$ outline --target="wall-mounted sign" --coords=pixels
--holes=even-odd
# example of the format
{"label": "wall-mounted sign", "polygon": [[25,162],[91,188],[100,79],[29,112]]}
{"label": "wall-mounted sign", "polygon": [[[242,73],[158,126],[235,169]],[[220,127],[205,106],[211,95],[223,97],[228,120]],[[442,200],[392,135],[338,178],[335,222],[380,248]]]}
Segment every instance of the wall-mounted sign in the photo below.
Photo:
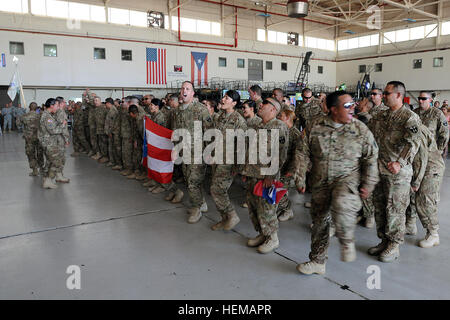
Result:
{"label": "wall-mounted sign", "polygon": [[6,67],[6,57],[4,53],[1,54],[1,59],[0,64],[2,67]]}
{"label": "wall-mounted sign", "polygon": [[174,72],[182,72],[182,66],[178,65],[174,65]]}

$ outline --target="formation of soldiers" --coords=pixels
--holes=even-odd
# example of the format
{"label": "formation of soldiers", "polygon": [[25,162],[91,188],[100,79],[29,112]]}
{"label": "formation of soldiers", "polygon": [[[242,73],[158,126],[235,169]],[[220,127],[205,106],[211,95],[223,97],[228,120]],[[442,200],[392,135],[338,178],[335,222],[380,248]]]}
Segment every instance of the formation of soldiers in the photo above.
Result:
{"label": "formation of soldiers", "polygon": [[[197,101],[193,84],[187,80],[182,86],[179,94],[168,94],[162,101],[149,94],[140,100],[132,96],[114,100],[108,97],[103,104],[100,97],[88,89],[84,92],[82,102],[73,102],[67,107],[63,98],[47,99],[43,113],[35,113],[37,105],[32,102],[29,112],[21,117],[20,121],[24,126],[25,149],[33,176],[42,175],[44,188],[57,188],[56,182],[68,183],[70,179],[64,178],[65,149],[69,144],[68,115],[73,114],[72,137],[74,151],[70,156],[77,157],[84,153],[93,159],[110,167],[129,179],[135,179],[154,194],[166,192],[165,200],[179,204],[185,195],[177,183],[185,183],[190,201],[188,223],[197,223],[207,209],[203,187],[209,166],[211,170],[211,194],[221,219],[211,226],[211,230],[231,230],[241,221],[230,200],[229,190],[238,175],[245,182],[246,198],[243,206],[247,208],[257,236],[249,239],[247,245],[262,253],[271,252],[279,247],[278,231],[280,222],[292,219],[294,215],[287,191],[278,203],[273,203],[255,193],[258,188],[271,189],[280,182],[288,189],[291,184],[296,186],[298,192],[311,192],[312,235],[310,260],[297,266],[298,271],[305,274],[324,274],[330,236],[336,235],[341,245],[341,260],[348,262],[356,260],[354,230],[359,220],[364,219],[364,225],[369,228],[375,225],[381,242],[368,250],[368,254],[378,256],[380,261],[390,262],[399,257],[399,246],[403,243],[405,234],[417,234],[416,221],[417,215],[428,233],[418,246],[425,248],[439,245],[437,208],[444,167],[442,155],[448,143],[449,135],[447,121],[443,113],[432,105],[431,93],[423,91],[419,95],[420,107],[413,112],[403,102],[406,90],[402,82],[390,81],[384,90],[372,89],[371,97],[356,104],[347,92],[339,91],[316,98],[308,87],[302,91],[302,102],[295,107],[289,104],[281,89],[274,89],[271,97],[263,99],[261,87],[253,86],[249,89],[250,99],[241,103],[239,93],[233,90],[228,90],[219,103],[212,100]],[[202,130],[216,129],[226,137],[225,131],[255,129],[257,135],[264,130],[278,132],[278,139],[267,138],[268,150],[278,149],[278,168],[269,174],[262,173],[272,165],[258,158],[256,163],[249,161],[249,152],[260,147],[248,143],[243,164],[225,162],[226,138],[224,142],[224,161],[175,164],[173,181],[163,184],[150,179],[142,162],[145,115],[159,125],[172,130],[185,129],[195,138],[190,142],[192,151],[199,144],[205,148],[204,138],[194,134],[194,122],[201,123]],[[239,156],[240,150],[233,144],[234,160]]]}

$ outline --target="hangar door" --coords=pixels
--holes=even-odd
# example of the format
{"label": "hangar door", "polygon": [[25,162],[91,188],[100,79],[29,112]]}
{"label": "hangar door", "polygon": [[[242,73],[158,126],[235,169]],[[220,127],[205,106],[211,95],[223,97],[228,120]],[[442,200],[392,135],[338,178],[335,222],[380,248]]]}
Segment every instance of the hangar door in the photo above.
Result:
{"label": "hangar door", "polygon": [[263,81],[263,60],[248,59],[248,80],[251,81]]}

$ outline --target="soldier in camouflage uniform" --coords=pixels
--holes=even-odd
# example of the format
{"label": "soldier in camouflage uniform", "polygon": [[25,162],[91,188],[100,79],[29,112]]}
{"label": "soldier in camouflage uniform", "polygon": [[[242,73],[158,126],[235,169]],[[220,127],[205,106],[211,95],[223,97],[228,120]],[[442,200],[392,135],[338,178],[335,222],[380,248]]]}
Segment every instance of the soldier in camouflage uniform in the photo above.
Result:
{"label": "soldier in camouflage uniform", "polygon": [[78,156],[80,152],[90,153],[90,146],[86,138],[85,133],[85,114],[80,103],[76,103],[75,106],[73,116],[73,138],[74,152],[71,156]]}
{"label": "soldier in camouflage uniform", "polygon": [[88,111],[88,117],[89,133],[91,149],[91,159],[97,160],[101,158],[100,152],[99,151],[97,138],[96,119],[95,121],[96,107],[93,100],[96,96],[96,94],[89,91],[87,88],[83,96],[83,103],[89,106]]}
{"label": "soldier in camouflage uniform", "polygon": [[[63,130],[62,141],[57,146],[61,148],[59,154],[61,157],[61,162],[62,164],[61,171],[56,174],[56,182],[69,183],[71,179],[64,177],[63,172],[66,160],[65,155],[65,147],[69,146],[69,142],[70,136],[68,128],[68,115],[67,106],[65,101],[63,97],[57,97],[56,100],[58,105],[58,109],[54,116],[58,123],[63,126]],[[62,138],[58,136],[59,140]]]}
{"label": "soldier in camouflage uniform", "polygon": [[[247,185],[247,201],[250,218],[255,229],[259,234],[254,238],[248,240],[247,245],[250,247],[258,247],[257,251],[261,253],[268,253],[279,247],[278,233],[277,204],[270,204],[264,197],[256,196],[253,192],[256,184],[261,180],[264,187],[268,188],[272,187],[274,180],[279,180],[281,167],[283,166],[286,160],[289,143],[289,134],[287,126],[281,121],[275,118],[281,109],[280,103],[275,98],[267,98],[259,109],[258,114],[262,120],[256,128],[257,138],[261,132],[267,130],[267,150],[258,150],[267,156],[269,150],[278,146],[278,155],[272,154],[269,164],[263,164],[259,156],[255,164],[250,161],[252,153],[257,152],[258,146],[251,141],[246,151],[246,163],[241,173]],[[273,131],[278,133],[278,140],[274,141],[271,140]],[[276,167],[276,161],[278,161],[278,165]]]}
{"label": "soldier in camouflage uniform", "polygon": [[344,91],[337,91],[328,95],[327,100],[327,105],[330,112],[328,116],[323,116],[315,119],[306,127],[296,151],[294,164],[297,188],[301,193],[305,192],[305,178],[309,163],[312,162],[311,176],[312,192],[312,204],[311,213],[313,221],[311,244],[310,261],[298,265],[297,270],[304,274],[324,274],[325,270],[327,249],[329,245],[329,230],[332,219],[335,224],[337,236],[341,245],[341,260],[347,262],[356,260],[356,253],[354,239],[354,232],[357,214],[362,205],[361,198],[367,198],[374,188],[379,179],[377,165],[378,147],[372,134],[365,124],[352,117],[355,105],[351,96]]}
{"label": "soldier in camouflage uniform", "polygon": [[259,124],[262,121],[260,117],[256,115],[257,110],[256,109],[256,104],[253,100],[248,100],[243,103],[243,111],[244,117],[247,123],[248,128],[253,128],[255,129]]}
{"label": "soldier in camouflage uniform", "polygon": [[83,92],[83,97],[81,105],[82,113],[82,117],[84,128],[84,135],[87,142],[89,146],[89,150],[85,150],[88,152],[88,157],[90,157],[94,154],[91,148],[91,144],[89,124],[89,104],[86,104],[85,94]]}
{"label": "soldier in camouflage uniform", "polygon": [[411,206],[415,206],[415,209],[423,226],[427,233],[424,239],[419,242],[419,246],[423,248],[430,248],[439,245],[439,238],[438,231],[439,227],[438,218],[438,208],[440,187],[445,169],[445,165],[441,155],[441,150],[438,149],[433,135],[423,123],[420,128],[421,136],[421,144],[419,150],[414,159],[413,164],[413,168],[414,172],[413,179],[411,186],[412,189]]}
{"label": "soldier in camouflage uniform", "polygon": [[261,87],[257,85],[254,85],[250,87],[248,91],[250,96],[250,99],[255,102],[256,106],[256,110],[258,113],[258,111],[261,106],[263,102],[262,97],[262,89]]}
{"label": "soldier in camouflage uniform", "polygon": [[121,122],[122,118],[121,114],[123,109],[117,98],[114,102],[114,107],[116,108],[117,112],[116,116],[113,119],[111,127],[111,131],[113,140],[113,147],[112,151],[113,155],[114,165],[111,170],[123,170],[122,155],[122,150],[121,127]]}
{"label": "soldier in camouflage uniform", "polygon": [[206,107],[194,99],[194,87],[191,82],[185,81],[182,85],[180,95],[183,102],[175,111],[175,118],[174,129],[186,129],[191,134],[191,161],[189,164],[183,163],[182,170],[186,182],[191,204],[191,208],[187,210],[189,214],[188,223],[196,223],[202,218],[202,212],[207,212],[207,206],[203,195],[202,186],[205,176],[205,165],[200,158],[201,163],[197,164],[194,160],[195,156],[202,158],[202,155],[195,155],[194,143],[195,139],[201,139],[195,145],[199,144],[203,146],[203,137],[194,131],[194,126],[195,122],[199,122],[204,132],[208,129],[213,127],[213,121]]}
{"label": "soldier in camouflage uniform", "polygon": [[307,88],[302,90],[302,96],[303,100],[299,103],[297,105],[295,110],[295,114],[297,118],[296,125],[297,128],[302,128],[302,129],[306,128],[311,120],[317,116],[324,115],[321,105],[319,100],[314,98],[311,89]]}
{"label": "soldier in camouflage uniform", "polygon": [[384,102],[389,109],[379,113],[369,121],[369,127],[373,133],[379,147],[379,154],[378,165],[381,179],[375,190],[373,197],[375,208],[375,218],[378,236],[382,241],[376,246],[368,250],[369,255],[379,255],[379,260],[383,262],[391,262],[399,257],[399,246],[404,240],[406,216],[406,209],[410,201],[410,193],[412,174],[412,163],[420,144],[420,134],[419,129],[421,122],[419,116],[403,105],[403,100],[406,90],[404,84],[398,81],[391,81],[387,85],[383,94]]}
{"label": "soldier in camouflage uniform", "polygon": [[105,105],[107,112],[105,122],[105,134],[108,138],[108,156],[109,162],[106,166],[113,167],[116,165],[118,161],[116,155],[114,143],[114,138],[113,130],[115,121],[118,116],[118,111],[114,105],[114,100],[111,98],[107,98],[105,101]]}
{"label": "soldier in camouflage uniform", "polygon": [[108,137],[105,133],[105,123],[108,110],[104,104],[102,104],[100,97],[96,96],[93,101],[95,106],[95,123],[98,145],[99,151],[101,156],[97,161],[101,163],[106,163],[109,161],[108,154]]}
{"label": "soldier in camouflage uniform", "polygon": [[[381,112],[389,109],[382,101],[382,89],[375,88],[371,90],[370,96],[370,100],[366,99],[362,100],[359,106],[360,111],[357,116],[359,120],[363,121],[366,124],[376,115]],[[365,219],[364,226],[368,228],[372,228],[375,224],[375,220],[374,215],[375,209],[373,201],[373,193],[367,199],[363,199],[363,213],[362,215]],[[369,105],[371,102],[373,106],[369,110]]]}
{"label": "soldier in camouflage uniform", "polygon": [[[281,176],[280,180],[284,185],[284,187],[288,190],[290,186],[292,178],[292,172],[294,172],[294,155],[298,145],[300,141],[301,134],[299,130],[294,126],[295,115],[294,111],[286,109],[282,109],[279,114],[278,118],[286,124],[289,129],[289,143],[288,148],[287,159],[281,170]],[[280,201],[278,205],[277,211],[278,221],[283,222],[292,219],[294,216],[289,198],[289,190],[286,193]]]}
{"label": "soldier in camouflage uniform", "polygon": [[23,109],[19,103],[19,106],[14,108],[13,111],[13,116],[14,116],[16,120],[16,124],[18,131],[19,132],[23,132],[23,127],[21,123],[19,122],[18,124],[17,120],[23,116],[27,111],[24,108]]}
{"label": "soldier in camouflage uniform", "polygon": [[126,97],[122,105],[122,109],[120,113],[120,125],[121,123],[120,133],[122,145],[122,156],[123,170],[119,173],[124,176],[128,176],[134,173],[133,152],[133,143],[132,136],[131,119],[129,113],[130,100],[129,97]]}
{"label": "soldier in camouflage uniform", "polygon": [[[212,181],[210,190],[217,209],[221,216],[221,221],[211,226],[212,230],[230,230],[236,226],[240,220],[230,200],[228,191],[234,179],[235,174],[239,171],[240,165],[237,159],[237,147],[234,142],[234,138],[227,143],[227,130],[232,130],[239,138],[239,135],[245,139],[245,131],[247,127],[245,120],[234,108],[240,103],[240,97],[238,92],[234,90],[227,91],[222,100],[222,111],[219,115],[214,123],[215,128],[222,133],[223,141],[223,155],[222,159],[216,159],[219,163],[212,163]],[[233,157],[232,163],[225,155],[229,152]],[[237,132],[240,128],[243,132]],[[226,150],[230,148],[234,148],[231,150]]]}
{"label": "soldier in camouflage uniform", "polygon": [[38,134],[39,140],[44,150],[46,161],[46,169],[43,176],[43,188],[50,189],[57,188],[57,185],[51,180],[61,174],[63,163],[63,156],[60,154],[64,147],[64,125],[68,123],[60,123],[53,117],[58,109],[58,104],[56,100],[50,97],[45,104],[45,110],[42,114],[40,121],[39,132]]}
{"label": "soldier in camouflage uniform", "polygon": [[25,151],[28,158],[29,165],[32,170],[32,172],[28,175],[33,176],[38,176],[39,174],[38,168],[43,170],[44,162],[44,157],[42,148],[39,143],[38,136],[38,131],[40,123],[40,114],[36,113],[37,105],[35,102],[32,102],[29,107],[30,111],[27,113],[21,116],[16,120],[18,127],[23,125],[23,137],[25,140]]}

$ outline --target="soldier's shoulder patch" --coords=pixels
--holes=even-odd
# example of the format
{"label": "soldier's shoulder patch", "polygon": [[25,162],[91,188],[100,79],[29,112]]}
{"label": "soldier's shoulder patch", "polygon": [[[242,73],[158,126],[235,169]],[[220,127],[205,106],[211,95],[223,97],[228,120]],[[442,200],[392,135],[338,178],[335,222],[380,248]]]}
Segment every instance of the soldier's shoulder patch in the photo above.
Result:
{"label": "soldier's shoulder patch", "polygon": [[285,137],[283,136],[282,135],[279,139],[279,142],[282,144],[284,144],[286,141]]}
{"label": "soldier's shoulder patch", "polygon": [[416,126],[411,126],[413,127],[409,127],[409,130],[414,133],[418,133],[418,127]]}
{"label": "soldier's shoulder patch", "polygon": [[212,119],[209,115],[206,120],[209,122],[212,122]]}

